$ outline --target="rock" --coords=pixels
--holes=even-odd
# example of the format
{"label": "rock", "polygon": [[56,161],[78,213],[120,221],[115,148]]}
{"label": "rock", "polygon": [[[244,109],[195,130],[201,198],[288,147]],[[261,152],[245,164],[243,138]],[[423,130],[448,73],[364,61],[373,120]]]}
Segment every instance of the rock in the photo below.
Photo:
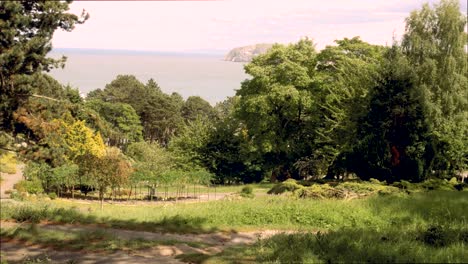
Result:
{"label": "rock", "polygon": [[255,56],[266,53],[273,45],[274,44],[255,44],[257,45],[253,45],[235,48],[230,51],[225,57],[224,59],[225,61],[240,62],[250,62]]}

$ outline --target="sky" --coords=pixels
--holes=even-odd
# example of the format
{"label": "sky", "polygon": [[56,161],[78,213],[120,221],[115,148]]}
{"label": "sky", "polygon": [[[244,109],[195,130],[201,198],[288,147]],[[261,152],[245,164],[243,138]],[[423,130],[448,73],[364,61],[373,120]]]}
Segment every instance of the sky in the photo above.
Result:
{"label": "sky", "polygon": [[[434,0],[286,0],[213,0],[209,1],[74,1],[69,8],[72,13],[79,14],[84,8],[90,15],[90,19],[70,32],[57,31],[52,41],[55,48],[112,49],[175,52],[223,52],[235,47],[260,43],[293,43],[306,36],[315,42],[318,49],[322,49],[327,45],[332,45],[334,40],[349,37],[360,36],[363,40],[373,44],[390,45],[394,35],[398,40],[404,33],[404,20],[412,10],[420,8],[424,2],[434,3]],[[467,10],[466,0],[460,0],[461,10]]]}

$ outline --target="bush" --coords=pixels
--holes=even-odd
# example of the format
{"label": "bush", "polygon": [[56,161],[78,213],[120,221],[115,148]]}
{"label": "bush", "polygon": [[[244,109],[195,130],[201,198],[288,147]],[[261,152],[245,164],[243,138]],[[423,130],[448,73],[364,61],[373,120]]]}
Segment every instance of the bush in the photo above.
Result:
{"label": "bush", "polygon": [[447,181],[448,180],[436,179],[430,179],[426,181],[421,183],[420,185],[423,189],[428,190],[447,190],[451,191],[455,190],[454,186]]}
{"label": "bush", "polygon": [[240,193],[241,196],[247,198],[252,198],[256,195],[253,194],[253,188],[250,186],[247,186],[243,187]]}
{"label": "bush", "polygon": [[346,192],[341,189],[336,188],[332,187],[327,184],[316,184],[309,187],[299,189],[294,192],[297,197],[302,198],[312,198],[317,199],[330,198],[334,198],[341,199],[346,197]]}
{"label": "bush", "polygon": [[397,188],[410,191],[418,189],[419,187],[416,185],[404,180],[403,180],[398,182],[398,181],[393,183],[392,186],[397,187]]}
{"label": "bush", "polygon": [[28,193],[22,193],[16,190],[14,190],[10,192],[10,198],[17,201],[24,201],[25,197],[25,195]]}
{"label": "bush", "polygon": [[454,188],[459,191],[463,191],[467,186],[467,184],[465,183],[458,183],[460,184],[456,184],[455,183]]}
{"label": "bush", "polygon": [[48,196],[51,200],[55,200],[57,198],[57,194],[53,192],[52,192],[48,194]]}
{"label": "bush", "polygon": [[250,186],[246,186],[242,188],[241,193],[246,194],[252,194],[253,192],[253,188]]}
{"label": "bush", "polygon": [[420,240],[429,245],[436,247],[443,247],[449,244],[449,237],[447,233],[442,227],[438,226],[432,226],[422,233],[421,236]]}
{"label": "bush", "polygon": [[23,206],[16,209],[10,217],[18,222],[25,222],[38,223],[42,220],[47,219],[48,214],[48,210],[49,211],[47,207],[45,207],[41,209],[37,209],[33,207],[29,206]]}
{"label": "bush", "polygon": [[33,180],[22,180],[14,185],[14,188],[20,192],[26,192],[30,194],[37,194],[42,193],[44,192],[41,181],[39,179],[35,178],[31,179]]}
{"label": "bush", "polygon": [[9,174],[13,174],[16,173],[16,158],[14,154],[8,153],[6,154],[0,155],[0,172]]}
{"label": "bush", "polygon": [[268,194],[281,194],[285,192],[292,192],[298,189],[304,188],[304,186],[298,184],[296,180],[292,179],[289,179],[285,181],[277,184],[271,189],[268,192]]}

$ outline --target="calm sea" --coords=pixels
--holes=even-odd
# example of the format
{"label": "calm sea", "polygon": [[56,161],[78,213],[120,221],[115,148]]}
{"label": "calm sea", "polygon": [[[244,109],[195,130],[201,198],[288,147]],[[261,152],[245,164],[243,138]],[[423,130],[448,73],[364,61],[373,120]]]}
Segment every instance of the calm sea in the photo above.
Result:
{"label": "calm sea", "polygon": [[224,61],[222,54],[215,55],[187,54],[152,53],[125,51],[74,50],[55,50],[50,53],[51,57],[59,57],[64,55],[68,58],[64,69],[54,69],[49,73],[63,84],[69,84],[78,89],[85,94],[94,89],[103,88],[120,74],[129,74],[134,75],[141,81],[145,83],[151,78],[155,80],[164,92],[169,93],[176,92],[182,95],[185,99],[189,96],[198,95],[212,104],[222,101],[227,97],[235,95],[235,90],[240,88],[240,83],[249,77],[243,70],[244,64]]}

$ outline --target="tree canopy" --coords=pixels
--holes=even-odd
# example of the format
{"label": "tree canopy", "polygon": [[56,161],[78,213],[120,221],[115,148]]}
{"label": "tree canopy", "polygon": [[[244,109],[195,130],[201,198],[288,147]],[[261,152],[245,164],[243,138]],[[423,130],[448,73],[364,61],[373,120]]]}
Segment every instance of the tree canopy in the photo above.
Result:
{"label": "tree canopy", "polygon": [[30,96],[32,92],[27,80],[22,76],[31,75],[43,71],[47,71],[64,63],[64,58],[57,60],[47,57],[47,53],[52,49],[51,40],[54,33],[58,28],[67,31],[73,30],[76,24],[82,24],[90,16],[84,12],[79,16],[68,12],[71,1],[45,1],[0,1],[0,66],[0,112],[0,125],[4,130],[13,131],[14,122],[12,116],[14,111]]}

